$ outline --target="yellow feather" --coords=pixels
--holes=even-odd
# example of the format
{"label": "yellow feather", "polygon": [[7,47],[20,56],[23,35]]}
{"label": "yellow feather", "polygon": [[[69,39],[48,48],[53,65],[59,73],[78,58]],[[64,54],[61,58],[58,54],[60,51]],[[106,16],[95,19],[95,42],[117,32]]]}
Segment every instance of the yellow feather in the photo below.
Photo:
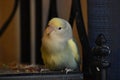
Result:
{"label": "yellow feather", "polygon": [[78,49],[76,44],[74,40],[73,39],[69,39],[71,40],[68,40],[68,43],[72,51],[72,53],[76,61],[79,62],[80,59]]}
{"label": "yellow feather", "polygon": [[57,18],[52,18],[54,19],[50,20],[48,25],[54,25],[54,27],[62,27],[63,23],[61,22],[63,21]]}

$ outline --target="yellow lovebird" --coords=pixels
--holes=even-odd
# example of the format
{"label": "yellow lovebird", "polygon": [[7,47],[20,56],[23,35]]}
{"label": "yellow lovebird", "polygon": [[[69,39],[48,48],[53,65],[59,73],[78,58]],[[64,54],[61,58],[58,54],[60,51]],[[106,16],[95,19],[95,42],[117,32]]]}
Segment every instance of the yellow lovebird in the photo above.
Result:
{"label": "yellow lovebird", "polygon": [[78,48],[75,41],[74,42],[73,35],[71,25],[66,20],[59,18],[52,18],[48,23],[48,24],[43,34],[42,41],[41,51],[42,53],[42,58],[46,67],[51,70],[64,70],[68,69],[69,71],[69,69],[73,71],[74,70],[79,70],[80,60],[80,58]]}

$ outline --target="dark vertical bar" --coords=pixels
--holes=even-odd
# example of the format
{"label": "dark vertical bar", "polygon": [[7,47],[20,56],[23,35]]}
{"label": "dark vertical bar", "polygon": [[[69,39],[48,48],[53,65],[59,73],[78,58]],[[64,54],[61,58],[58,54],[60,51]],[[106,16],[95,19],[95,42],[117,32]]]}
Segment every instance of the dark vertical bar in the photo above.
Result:
{"label": "dark vertical bar", "polygon": [[36,63],[39,64],[43,64],[43,61],[42,61],[40,49],[41,45],[42,31],[42,0],[35,0],[35,5],[36,3],[35,8],[36,9],[35,12],[36,10],[35,15],[36,13],[35,18],[36,20],[35,25],[36,23],[35,28],[35,41],[36,49],[35,47],[36,51],[35,49],[36,57]]}
{"label": "dark vertical bar", "polygon": [[21,63],[30,63],[30,55],[31,57],[30,52],[30,1],[28,0],[20,0],[20,22],[21,36],[21,57],[20,55],[21,59]]}
{"label": "dark vertical bar", "polygon": [[74,19],[76,19],[76,24],[78,32],[79,37],[82,45],[83,57],[83,67],[84,79],[87,80],[90,78],[91,78],[90,70],[91,56],[91,50],[89,42],[88,37],[85,30],[85,25],[84,24],[83,17],[82,13],[80,0],[72,0],[72,3],[70,16],[69,21],[72,26],[73,24]]}
{"label": "dark vertical bar", "polygon": [[92,60],[91,55],[91,50],[89,42],[88,37],[86,33],[85,27],[84,23],[83,18],[81,7],[80,0],[73,0],[76,2],[74,2],[76,5],[76,23],[77,27],[80,40],[82,45],[83,55],[83,67],[84,79],[87,80],[89,80],[87,79],[91,77],[90,72],[90,68],[91,58]]}
{"label": "dark vertical bar", "polygon": [[58,17],[57,9],[57,5],[56,0],[50,0],[49,12],[48,17],[48,22],[51,18],[55,17]]}
{"label": "dark vertical bar", "polygon": [[71,9],[69,20],[69,22],[73,28],[73,24],[76,14],[76,4],[74,0],[72,0]]}
{"label": "dark vertical bar", "polygon": [[106,69],[102,69],[101,74],[101,80],[107,80],[107,75],[106,71],[108,71]]}

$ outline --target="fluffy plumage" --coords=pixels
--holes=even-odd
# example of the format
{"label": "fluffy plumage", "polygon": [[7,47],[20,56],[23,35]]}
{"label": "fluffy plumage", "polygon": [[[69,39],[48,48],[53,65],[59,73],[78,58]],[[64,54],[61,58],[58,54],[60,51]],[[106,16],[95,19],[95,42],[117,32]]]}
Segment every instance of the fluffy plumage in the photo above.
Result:
{"label": "fluffy plumage", "polygon": [[80,59],[78,49],[76,44],[73,38],[72,30],[70,25],[66,20],[59,18],[55,18],[51,19],[48,23],[48,25],[44,32],[42,39],[42,47],[41,45],[42,58],[44,62],[45,66],[51,70],[65,70],[63,69],[68,68],[74,70],[79,69],[79,63]]}

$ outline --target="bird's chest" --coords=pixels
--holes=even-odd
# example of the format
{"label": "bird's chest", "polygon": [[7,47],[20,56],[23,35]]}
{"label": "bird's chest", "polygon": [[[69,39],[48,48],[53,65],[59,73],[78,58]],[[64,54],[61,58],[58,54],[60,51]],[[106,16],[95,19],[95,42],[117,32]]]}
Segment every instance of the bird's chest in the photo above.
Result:
{"label": "bird's chest", "polygon": [[67,42],[63,41],[59,41],[55,40],[57,41],[52,40],[54,41],[50,40],[52,41],[49,40],[45,42],[47,44],[45,46],[48,51],[54,53],[65,51],[67,47]]}
{"label": "bird's chest", "polygon": [[68,55],[67,55],[63,53],[59,53],[58,51],[58,54],[52,54],[48,57],[47,62],[47,66],[53,68],[65,68],[67,65],[66,64],[68,60]]}

